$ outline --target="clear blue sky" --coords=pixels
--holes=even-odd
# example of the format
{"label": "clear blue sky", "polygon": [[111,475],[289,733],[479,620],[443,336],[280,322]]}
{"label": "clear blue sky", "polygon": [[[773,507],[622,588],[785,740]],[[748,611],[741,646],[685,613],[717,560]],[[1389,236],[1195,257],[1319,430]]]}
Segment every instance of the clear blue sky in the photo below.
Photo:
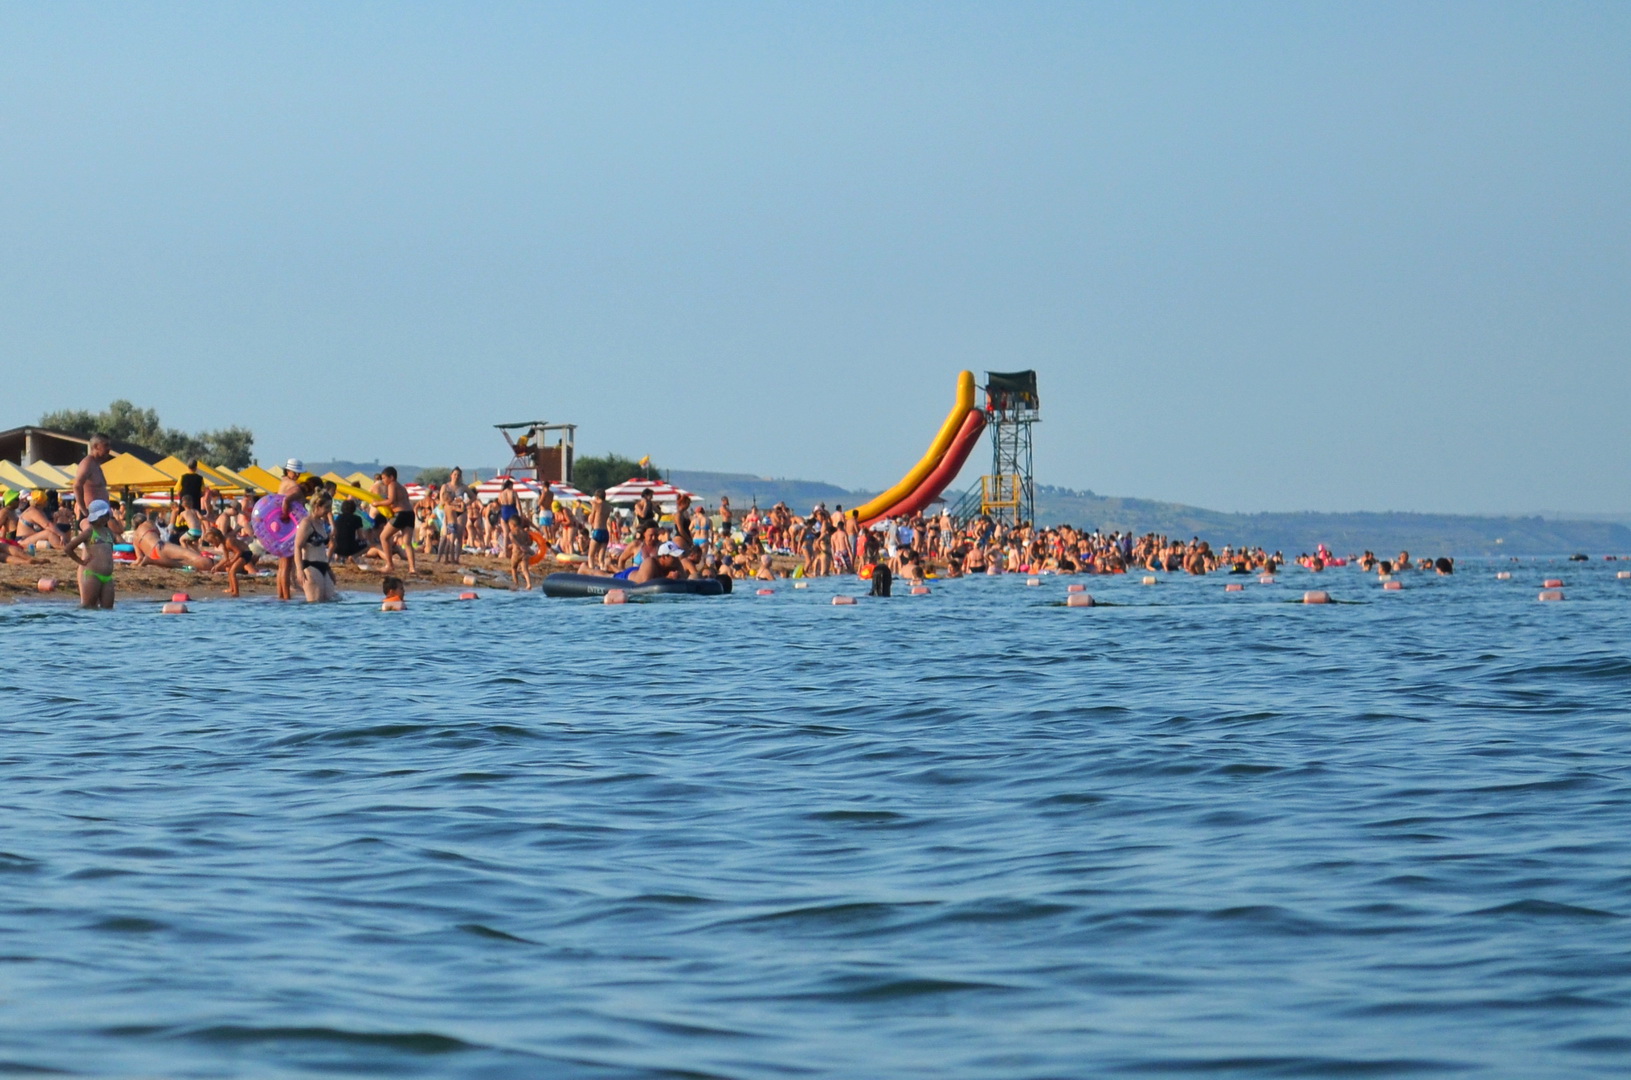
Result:
{"label": "clear blue sky", "polygon": [[956,371],[1036,367],[1044,395],[1037,458],[1040,481],[1228,509],[1631,510],[1631,4],[445,4],[46,4],[0,5],[0,427],[128,396],[178,427],[252,426],[260,455],[493,465],[503,456],[491,423],[539,417],[579,422],[581,452],[652,453],[662,464],[887,486],[918,458],[950,403]]}

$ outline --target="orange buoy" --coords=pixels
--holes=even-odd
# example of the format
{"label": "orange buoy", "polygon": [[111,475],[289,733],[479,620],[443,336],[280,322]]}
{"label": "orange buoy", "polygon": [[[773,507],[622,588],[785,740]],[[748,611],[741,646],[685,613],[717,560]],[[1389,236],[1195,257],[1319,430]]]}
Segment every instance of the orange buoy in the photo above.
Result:
{"label": "orange buoy", "polygon": [[1543,589],[1538,595],[1538,600],[1544,602],[1555,602],[1564,600],[1564,594],[1561,589]]}
{"label": "orange buoy", "polygon": [[1225,592],[1243,592],[1243,585],[1236,583],[1230,583],[1225,585]]}
{"label": "orange buoy", "polygon": [[612,589],[604,594],[602,603],[606,605],[614,605],[625,604],[627,601],[627,595],[625,591],[620,589]]}
{"label": "orange buoy", "polygon": [[57,579],[50,577],[41,577],[37,583],[37,590],[42,593],[46,593],[54,591],[58,584]]}
{"label": "orange buoy", "polygon": [[184,603],[189,602],[192,598],[185,592],[176,592],[171,596],[171,601],[177,603]]}
{"label": "orange buoy", "polygon": [[475,586],[477,583],[477,579],[474,575],[468,574],[463,576],[462,583],[467,586]]}
{"label": "orange buoy", "polygon": [[1388,580],[1383,583],[1382,588],[1386,591],[1400,591],[1404,588],[1401,582],[1394,580]]}
{"label": "orange buoy", "polygon": [[1511,580],[1512,574],[1508,571],[1501,571],[1496,574],[1497,580]]}
{"label": "orange buoy", "polygon": [[1067,607],[1091,607],[1095,606],[1095,602],[1090,594],[1083,592],[1078,592],[1067,595],[1066,604]]}
{"label": "orange buoy", "polygon": [[400,599],[387,599],[382,602],[381,610],[388,612],[399,612],[405,610],[405,602]]}
{"label": "orange buoy", "polygon": [[924,595],[928,595],[932,592],[928,586],[918,585],[910,588],[910,594],[915,596]]}
{"label": "orange buoy", "polygon": [[1326,604],[1331,601],[1327,592],[1322,590],[1311,590],[1305,592],[1302,601],[1305,604]]}
{"label": "orange buoy", "polygon": [[756,595],[761,596],[769,596],[774,595],[775,590],[768,588],[761,588],[756,591]]}
{"label": "orange buoy", "polygon": [[188,613],[189,610],[185,603],[173,601],[164,604],[161,610],[162,613],[167,615]]}
{"label": "orange buoy", "polygon": [[838,595],[833,597],[831,603],[834,605],[852,605],[856,604],[856,599],[851,596]]}
{"label": "orange buoy", "polygon": [[1543,587],[1547,589],[1557,589],[1562,588],[1564,584],[1561,579],[1549,578],[1543,581]]}
{"label": "orange buoy", "polygon": [[459,599],[462,601],[469,601],[476,600],[479,598],[477,593],[473,591],[468,591],[459,593]]}
{"label": "orange buoy", "polygon": [[1086,586],[1079,583],[1067,585],[1067,592],[1071,593],[1084,592],[1086,591]]}

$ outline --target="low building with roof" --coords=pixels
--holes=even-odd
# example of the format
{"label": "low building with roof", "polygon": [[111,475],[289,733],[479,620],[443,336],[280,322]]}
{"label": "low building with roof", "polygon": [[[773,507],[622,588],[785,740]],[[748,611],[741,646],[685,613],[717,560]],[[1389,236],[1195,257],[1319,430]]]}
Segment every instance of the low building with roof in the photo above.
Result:
{"label": "low building with roof", "polygon": [[[89,436],[31,425],[0,431],[0,461],[9,461],[25,467],[38,462],[59,466],[74,466],[85,457],[88,451]],[[161,460],[165,456],[139,445],[117,440],[109,440],[115,454],[128,453],[149,465]]]}

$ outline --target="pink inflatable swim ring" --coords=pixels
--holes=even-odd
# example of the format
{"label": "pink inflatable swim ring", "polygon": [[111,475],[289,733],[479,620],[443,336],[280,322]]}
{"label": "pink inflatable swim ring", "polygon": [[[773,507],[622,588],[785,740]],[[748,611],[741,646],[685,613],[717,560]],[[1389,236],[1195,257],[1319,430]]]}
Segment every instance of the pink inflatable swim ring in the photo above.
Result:
{"label": "pink inflatable swim ring", "polygon": [[282,516],[284,499],[283,495],[273,494],[264,497],[257,501],[251,514],[251,529],[268,554],[280,558],[293,557],[295,537],[301,520],[306,516],[304,506],[299,503],[295,504],[287,521]]}

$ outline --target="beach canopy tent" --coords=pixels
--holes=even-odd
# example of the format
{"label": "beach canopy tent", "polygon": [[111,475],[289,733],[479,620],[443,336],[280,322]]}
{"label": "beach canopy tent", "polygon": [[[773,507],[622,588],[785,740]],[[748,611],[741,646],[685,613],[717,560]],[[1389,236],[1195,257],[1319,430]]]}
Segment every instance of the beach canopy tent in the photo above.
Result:
{"label": "beach canopy tent", "polygon": [[[494,501],[502,490],[504,481],[510,479],[519,499],[530,501],[539,499],[542,493],[542,486],[537,481],[500,475],[474,485],[474,489],[482,502],[487,503]],[[549,486],[552,500],[564,502],[589,501],[589,497],[571,485],[553,481]]]}
{"label": "beach canopy tent", "polygon": [[[245,489],[243,484],[226,476],[222,471],[205,463],[199,462],[199,471],[209,486],[225,494],[239,494]],[[188,463],[172,455],[155,462],[153,467],[177,480],[188,471]]]}
{"label": "beach canopy tent", "polygon": [[218,466],[213,470],[231,481],[244,492],[251,494],[261,494],[266,493],[266,489],[259,484],[238,472],[223,466]]}
{"label": "beach canopy tent", "polygon": [[355,486],[363,488],[368,488],[374,482],[374,478],[363,472],[358,471],[345,478],[345,481]]}
{"label": "beach canopy tent", "polygon": [[608,502],[620,504],[632,504],[638,501],[644,491],[650,490],[655,501],[659,504],[671,508],[675,505],[679,496],[683,494],[689,497],[692,493],[676,487],[668,482],[635,477],[606,490],[606,498]]}
{"label": "beach canopy tent", "polygon": [[31,474],[47,480],[59,491],[71,491],[74,482],[75,474],[74,470],[66,469],[42,462],[36,462],[26,466],[26,470]]}
{"label": "beach canopy tent", "polygon": [[281,475],[269,471],[256,464],[251,464],[245,468],[237,471],[238,475],[248,480],[264,491],[270,493],[277,491],[282,481]]}
{"label": "beach canopy tent", "polygon": [[123,453],[103,463],[102,470],[105,481],[110,490],[126,488],[141,490],[168,490],[174,486],[175,480],[130,453]]}
{"label": "beach canopy tent", "polygon": [[339,474],[333,471],[330,471],[322,475],[320,479],[337,484],[348,484],[353,482],[346,477]]}
{"label": "beach canopy tent", "polygon": [[551,482],[549,486],[554,499],[563,502],[591,502],[593,497],[567,483]]}
{"label": "beach canopy tent", "polygon": [[0,461],[0,485],[13,490],[59,490],[62,486],[51,479],[42,476],[30,468],[26,468],[8,461]]}
{"label": "beach canopy tent", "polygon": [[530,501],[538,499],[541,488],[535,481],[504,475],[500,475],[473,485],[473,489],[483,503],[494,502],[503,489],[504,481],[510,481],[519,499]]}

